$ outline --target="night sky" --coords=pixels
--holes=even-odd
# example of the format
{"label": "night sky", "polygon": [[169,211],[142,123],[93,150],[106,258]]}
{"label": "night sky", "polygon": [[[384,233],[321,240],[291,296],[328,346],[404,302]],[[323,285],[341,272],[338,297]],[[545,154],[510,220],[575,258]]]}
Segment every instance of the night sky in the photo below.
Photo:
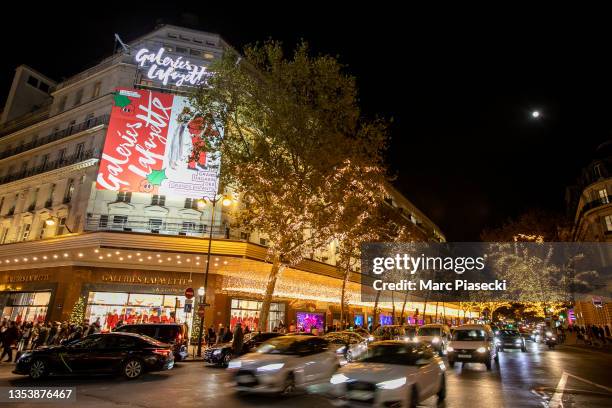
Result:
{"label": "night sky", "polygon": [[[573,183],[582,167],[590,161],[596,147],[612,135],[612,66],[611,51],[612,25],[593,10],[588,19],[572,8],[566,16],[532,10],[444,10],[441,4],[431,10],[364,7],[359,15],[347,15],[347,9],[358,3],[346,3],[346,10],[330,10],[325,6],[308,3],[308,8],[278,14],[266,9],[248,9],[237,6],[223,10],[198,1],[199,9],[175,10],[169,1],[165,6],[145,6],[146,2],[97,3],[90,9],[84,1],[71,6],[31,6],[0,16],[3,44],[0,62],[0,104],[5,100],[16,65],[27,64],[58,81],[88,67],[112,53],[115,31],[127,42],[153,29],[158,19],[181,26],[180,14],[187,10],[200,16],[196,28],[218,33],[236,47],[271,37],[292,44],[303,37],[316,52],[338,55],[358,79],[361,103],[365,114],[393,119],[389,161],[397,177],[395,185],[436,223],[451,241],[479,240],[479,232],[533,207],[564,212],[565,186]],[[529,116],[533,108],[541,111],[544,117],[535,121]],[[489,12],[489,17],[481,18],[482,11]]]}

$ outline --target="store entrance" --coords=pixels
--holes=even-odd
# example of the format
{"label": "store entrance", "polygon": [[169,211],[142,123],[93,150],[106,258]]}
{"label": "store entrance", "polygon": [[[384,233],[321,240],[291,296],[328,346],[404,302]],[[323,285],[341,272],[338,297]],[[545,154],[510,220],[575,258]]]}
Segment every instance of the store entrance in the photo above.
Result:
{"label": "store entrance", "polygon": [[103,331],[109,331],[122,324],[149,323],[187,323],[191,330],[191,315],[184,312],[185,300],[184,296],[168,294],[151,294],[120,292],[89,292],[86,314],[86,319],[91,323],[98,321]]}

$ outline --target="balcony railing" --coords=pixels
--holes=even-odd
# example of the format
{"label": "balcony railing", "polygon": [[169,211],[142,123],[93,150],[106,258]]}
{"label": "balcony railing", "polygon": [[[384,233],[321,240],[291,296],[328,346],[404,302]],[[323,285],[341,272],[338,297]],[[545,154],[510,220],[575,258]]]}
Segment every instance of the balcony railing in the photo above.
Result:
{"label": "balcony railing", "polygon": [[612,196],[608,195],[605,198],[601,197],[586,203],[581,207],[580,212],[577,218],[577,219],[581,219],[584,214],[589,211],[595,208],[606,205],[612,203]]}
{"label": "balcony railing", "polygon": [[43,173],[49,171],[81,162],[95,157],[97,151],[93,149],[81,152],[54,161],[48,162],[42,165],[10,174],[0,178],[0,185],[8,183]]}
{"label": "balcony railing", "polygon": [[[202,221],[187,221],[181,218],[168,218],[164,219],[154,218],[144,218],[139,216],[138,219],[121,218],[121,222],[113,222],[113,215],[109,216],[98,214],[89,214],[86,220],[85,226],[85,230],[90,231],[138,232],[143,233],[170,235],[179,235],[206,238],[210,235],[209,225]],[[214,225],[212,233],[214,238],[219,239],[243,239],[239,230],[235,229],[233,230],[223,225]]]}
{"label": "balcony railing", "polygon": [[28,143],[4,151],[0,153],[0,160],[32,149],[67,137],[102,124],[108,124],[109,119],[109,115],[105,114],[87,120],[81,123],[70,126],[67,128],[53,133],[45,137],[35,139]]}

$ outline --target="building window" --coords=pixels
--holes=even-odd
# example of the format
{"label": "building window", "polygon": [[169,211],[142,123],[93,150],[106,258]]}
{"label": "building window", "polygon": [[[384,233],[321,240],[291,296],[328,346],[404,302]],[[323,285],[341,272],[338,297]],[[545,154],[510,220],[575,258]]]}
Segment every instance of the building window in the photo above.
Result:
{"label": "building window", "polygon": [[121,202],[130,203],[132,194],[131,192],[119,191],[117,194],[116,202]]}
{"label": "building window", "polygon": [[31,228],[31,224],[24,224],[22,229],[21,240],[23,241],[27,240],[27,239],[29,236]]}
{"label": "building window", "polygon": [[128,217],[126,216],[115,215],[114,217],[113,215],[113,227],[116,228],[124,228],[127,223]]}
{"label": "building window", "polygon": [[184,221],[183,223],[182,221],[182,231],[185,232],[193,232],[196,230],[196,226],[195,222],[188,221]]}
{"label": "building window", "polygon": [[75,98],[73,106],[76,106],[80,104],[82,100],[83,94],[83,88],[82,88],[75,92]]}
{"label": "building window", "polygon": [[149,228],[152,233],[159,233],[160,230],[162,225],[162,220],[160,219],[149,219]]}
{"label": "building window", "polygon": [[40,80],[39,86],[38,88],[42,91],[46,93],[48,93],[50,88],[50,85],[45,82],[41,81]]}
{"label": "building window", "polygon": [[2,316],[6,318],[10,321],[29,322],[43,323],[46,318],[51,296],[51,291],[41,291],[39,292],[18,292],[10,293],[6,301],[6,305],[2,311]]}
{"label": "building window", "polygon": [[71,202],[72,200],[73,195],[75,187],[74,185],[74,181],[73,179],[69,179],[67,185],[64,197],[63,203],[66,204]]}
{"label": "building window", "polygon": [[260,245],[266,246],[267,244],[267,240],[264,238],[260,238]]}
{"label": "building window", "polygon": [[65,160],[66,152],[66,148],[63,148],[58,151],[58,159],[59,163],[61,163]]}
{"label": "building window", "polygon": [[607,189],[603,188],[605,189],[600,189],[598,192],[600,200],[602,204],[608,204],[609,202],[608,194],[607,193]]}
{"label": "building window", "polygon": [[109,216],[107,215],[101,215],[98,224],[99,228],[107,228],[108,224]]}
{"label": "building window", "polygon": [[241,240],[246,240],[244,241],[248,240],[249,236],[249,234],[245,232],[241,232],[240,234]]}
{"label": "building window", "polygon": [[187,49],[183,47],[176,47],[176,51],[177,53],[181,53],[185,54],[187,53]]}
{"label": "building window", "polygon": [[198,199],[190,198],[186,198],[185,201],[184,208],[196,209],[197,211],[198,207]]}
{"label": "building window", "polygon": [[151,205],[161,206],[165,206],[165,202],[166,196],[164,195],[154,195],[152,196]]}
{"label": "building window", "polygon": [[44,171],[45,170],[49,161],[49,154],[45,154],[42,156],[41,163],[41,167]]}
{"label": "building window", "polygon": [[36,88],[38,88],[39,80],[36,78],[30,75],[29,75],[26,82],[30,85]]}
{"label": "building window", "polygon": [[5,228],[2,233],[1,237],[0,238],[0,244],[4,244],[6,241],[6,239],[10,230],[10,228]]}
{"label": "building window", "polygon": [[75,154],[79,161],[82,157],[84,152],[85,143],[83,142],[78,144],[77,143]]}
{"label": "building window", "polygon": [[61,235],[65,234],[66,226],[66,217],[61,217],[59,219],[57,231],[57,235]]}
{"label": "building window", "polygon": [[604,217],[606,229],[606,231],[612,231],[612,215],[608,215]]}
{"label": "building window", "polygon": [[[242,327],[249,327],[250,330],[257,330],[259,319],[259,312],[261,308],[261,301],[243,299],[231,299],[230,320],[230,329],[233,330],[237,323],[241,323]],[[281,303],[271,302],[270,307],[267,331],[271,331],[275,328],[278,328],[281,324],[285,324],[285,303]]]}
{"label": "building window", "polygon": [[99,96],[101,88],[101,82],[99,81],[94,84],[94,85],[92,93],[92,98],[95,98]]}
{"label": "building window", "polygon": [[46,231],[47,225],[45,221],[42,221],[38,236],[38,239],[44,239]]}

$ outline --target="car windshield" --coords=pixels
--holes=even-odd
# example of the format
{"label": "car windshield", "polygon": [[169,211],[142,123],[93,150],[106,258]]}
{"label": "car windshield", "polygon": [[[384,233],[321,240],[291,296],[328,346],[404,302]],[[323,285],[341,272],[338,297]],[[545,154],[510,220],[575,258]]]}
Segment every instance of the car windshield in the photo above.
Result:
{"label": "car windshield", "polygon": [[518,331],[510,330],[504,330],[500,331],[499,335],[503,337],[517,337],[520,335]]}
{"label": "car windshield", "polygon": [[269,340],[260,345],[257,349],[257,353],[268,354],[297,354],[297,349],[296,345],[300,342],[295,337],[285,336],[274,338]]}
{"label": "car windshield", "polygon": [[423,355],[413,344],[380,344],[369,346],[366,354],[358,361],[368,363],[376,363],[402,365],[415,365],[417,360]]}
{"label": "car windshield", "polygon": [[486,336],[484,330],[472,329],[474,330],[455,330],[453,336],[453,340],[458,341],[481,341],[485,340]]}
{"label": "car windshield", "polygon": [[422,327],[418,329],[418,335],[421,336],[440,336],[441,329],[440,328],[432,327]]}

